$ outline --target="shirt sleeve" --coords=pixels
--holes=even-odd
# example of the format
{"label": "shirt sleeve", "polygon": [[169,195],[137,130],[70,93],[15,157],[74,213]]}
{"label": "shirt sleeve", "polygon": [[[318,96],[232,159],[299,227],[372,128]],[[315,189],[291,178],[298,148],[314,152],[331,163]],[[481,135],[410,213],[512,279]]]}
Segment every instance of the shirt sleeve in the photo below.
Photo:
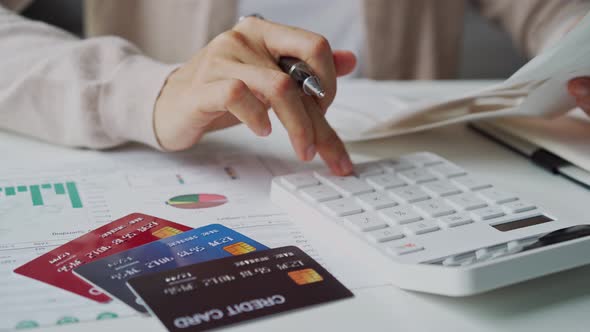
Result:
{"label": "shirt sleeve", "polygon": [[142,55],[138,48],[119,37],[101,37],[82,40],[50,25],[26,19],[0,6],[0,74],[0,128],[69,146],[93,148],[110,148],[134,140],[160,149],[153,127],[153,111],[156,100],[168,76],[177,66],[160,63]]}
{"label": "shirt sleeve", "polygon": [[481,13],[486,17],[497,23],[510,34],[516,46],[528,57],[532,57],[539,53],[548,45],[556,40],[552,40],[561,29],[565,33],[564,24],[587,14],[590,10],[590,1],[583,0],[475,0]]}

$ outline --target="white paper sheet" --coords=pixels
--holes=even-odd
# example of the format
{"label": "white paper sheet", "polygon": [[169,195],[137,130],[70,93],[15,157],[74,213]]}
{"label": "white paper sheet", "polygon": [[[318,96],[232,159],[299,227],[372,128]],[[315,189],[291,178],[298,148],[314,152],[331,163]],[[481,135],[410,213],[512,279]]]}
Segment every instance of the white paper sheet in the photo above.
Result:
{"label": "white paper sheet", "polygon": [[[32,163],[23,167],[23,160],[4,161],[0,178],[0,279],[0,331],[17,327],[44,326],[137,315],[134,311],[116,300],[108,304],[99,304],[62,290],[13,273],[13,269],[42,254],[105,223],[133,212],[142,212],[195,227],[213,223],[220,223],[237,230],[270,247],[296,245],[330,269],[331,263],[324,260],[307,235],[313,229],[304,229],[271,203],[268,194],[273,173],[287,171],[280,161],[263,159],[257,156],[240,154],[206,153],[163,154],[144,150],[125,150],[121,152],[76,154],[83,157],[67,159],[67,163]],[[212,208],[194,209],[179,209],[164,203],[173,196],[192,193],[211,193],[224,195],[229,200],[226,204]],[[355,270],[346,265],[332,272],[350,288],[364,287],[383,283],[370,278],[359,278]],[[56,184],[68,184],[78,192],[78,203],[72,193],[56,194]],[[39,186],[41,202],[31,194],[30,186]],[[7,188],[14,188],[14,194],[7,195]],[[18,187],[26,187],[27,191],[18,191]]]}
{"label": "white paper sheet", "polygon": [[395,100],[390,97],[371,95],[349,95],[339,94],[329,114],[329,119],[343,139],[347,141],[356,141],[409,133],[454,123],[486,118],[516,116],[542,117],[565,113],[575,107],[575,99],[567,93],[567,83],[570,79],[581,76],[590,75],[590,15],[587,15],[577,26],[552,47],[547,49],[529,62],[507,80],[502,83],[458,95],[452,94],[436,100],[407,101],[402,99]]}

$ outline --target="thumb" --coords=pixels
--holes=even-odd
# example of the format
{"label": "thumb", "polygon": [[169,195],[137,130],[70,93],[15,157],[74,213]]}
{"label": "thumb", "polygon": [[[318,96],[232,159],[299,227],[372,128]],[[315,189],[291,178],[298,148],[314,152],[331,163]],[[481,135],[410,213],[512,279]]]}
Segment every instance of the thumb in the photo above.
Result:
{"label": "thumb", "polygon": [[335,64],[336,72],[337,76],[343,76],[349,74],[353,71],[356,66],[357,60],[355,55],[351,51],[343,50],[333,50],[333,59]]}

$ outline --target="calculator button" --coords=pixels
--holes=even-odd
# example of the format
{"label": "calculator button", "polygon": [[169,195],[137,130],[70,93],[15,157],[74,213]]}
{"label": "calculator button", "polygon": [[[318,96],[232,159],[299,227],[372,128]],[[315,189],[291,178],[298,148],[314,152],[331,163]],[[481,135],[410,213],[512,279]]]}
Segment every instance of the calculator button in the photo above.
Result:
{"label": "calculator button", "polygon": [[430,171],[440,177],[445,178],[449,178],[461,176],[467,174],[467,172],[463,169],[453,164],[449,163],[445,163],[443,164],[434,166],[429,168]]}
{"label": "calculator button", "polygon": [[330,201],[322,204],[323,208],[329,213],[334,216],[345,216],[349,215],[362,213],[363,211],[362,207],[358,204],[354,198],[344,198],[341,199]]}
{"label": "calculator button", "polygon": [[541,236],[533,236],[535,237],[531,237],[517,240],[523,247],[525,247],[534,243],[538,241]]}
{"label": "calculator button", "polygon": [[347,225],[357,231],[366,232],[388,227],[387,223],[380,217],[374,213],[369,212],[367,213],[357,214],[345,217],[344,220]]}
{"label": "calculator button", "polygon": [[476,260],[476,256],[473,252],[469,252],[467,253],[461,254],[447,257],[443,260],[442,265],[447,266],[464,266],[470,264]]}
{"label": "calculator button", "polygon": [[423,187],[425,191],[433,195],[442,197],[443,196],[448,196],[457,194],[461,193],[461,190],[447,180],[441,180],[424,184]]}
{"label": "calculator button", "polygon": [[515,195],[499,190],[495,188],[489,188],[491,189],[486,189],[479,192],[480,195],[486,200],[493,203],[500,204],[501,204],[517,200],[518,199]]}
{"label": "calculator button", "polygon": [[455,214],[439,218],[438,221],[439,225],[440,225],[445,228],[449,228],[456,227],[472,223],[473,221],[471,217],[468,214],[464,213],[458,213],[460,214]]}
{"label": "calculator button", "polygon": [[407,161],[415,164],[421,167],[425,166],[429,166],[443,163],[445,160],[439,156],[435,154],[428,152],[417,152],[419,153],[414,153],[406,155],[400,158],[400,160]]}
{"label": "calculator button", "polygon": [[310,174],[291,174],[281,178],[282,183],[290,189],[295,190],[307,187],[318,185],[320,184],[320,181],[314,177]]}
{"label": "calculator button", "polygon": [[386,220],[392,223],[402,225],[400,224],[405,224],[422,220],[422,217],[413,210],[411,206],[397,206],[399,207],[387,208],[379,211],[380,215]]}
{"label": "calculator button", "polygon": [[518,213],[522,212],[529,211],[536,209],[536,206],[532,204],[519,200],[511,202],[510,202],[503,205],[503,207],[509,211],[511,213]]}
{"label": "calculator button", "polygon": [[465,190],[470,190],[474,191],[492,187],[492,185],[486,182],[480,181],[479,179],[469,176],[460,176],[462,177],[457,177],[452,179],[452,182],[459,186],[461,188]]}
{"label": "calculator button", "polygon": [[415,243],[411,242],[408,242],[404,243],[400,243],[402,244],[395,243],[391,243],[391,244],[387,246],[386,250],[390,253],[397,256],[417,252],[424,250],[424,247],[420,246]]}
{"label": "calculator button", "polygon": [[449,215],[455,213],[455,209],[446,204],[442,199],[433,199],[416,203],[415,206],[417,209],[428,217],[439,217]]}
{"label": "calculator button", "polygon": [[472,212],[476,219],[480,221],[484,220],[488,220],[504,216],[506,214],[500,208],[496,207],[488,207],[484,208],[472,211]]}
{"label": "calculator button", "polygon": [[398,172],[406,170],[415,168],[415,165],[409,162],[401,160],[384,160],[380,162],[380,164],[386,171],[391,172]]}
{"label": "calculator button", "polygon": [[411,203],[425,200],[430,199],[430,196],[422,190],[417,186],[406,186],[402,187],[393,189],[388,192],[397,199],[404,202]]}
{"label": "calculator button", "polygon": [[383,192],[375,192],[371,193],[368,193],[357,196],[357,200],[359,201],[361,205],[368,209],[376,209],[374,210],[390,207],[396,206],[397,204],[390,196]]}
{"label": "calculator button", "polygon": [[523,250],[524,246],[523,244],[518,241],[511,241],[507,243],[507,253],[512,254],[518,253],[519,252]]}
{"label": "calculator button", "polygon": [[472,210],[482,208],[488,206],[487,203],[471,193],[463,193],[465,194],[456,195],[448,198],[448,200],[452,205],[461,210]]}
{"label": "calculator button", "polygon": [[337,190],[342,193],[346,195],[355,195],[373,191],[375,190],[365,182],[353,176],[335,176],[330,174],[329,171],[321,172],[315,172],[316,176],[326,182],[326,184],[333,186]]}
{"label": "calculator button", "polygon": [[300,192],[301,196],[310,201],[315,202],[323,202],[336,199],[341,198],[341,195],[336,191],[330,187],[325,185],[319,185],[317,186],[309,187],[301,189]]}
{"label": "calculator button", "polygon": [[361,178],[374,175],[383,174],[384,170],[379,163],[375,162],[370,162],[372,163],[367,163],[359,164],[354,166],[354,174]]}
{"label": "calculator button", "polygon": [[492,256],[488,248],[480,248],[482,249],[478,249],[475,253],[476,255],[476,259],[479,261],[483,261],[488,259]]}
{"label": "calculator button", "polygon": [[375,243],[381,243],[390,241],[403,238],[404,236],[401,230],[396,227],[388,227],[368,232],[366,234],[367,239]]}
{"label": "calculator button", "polygon": [[501,245],[496,245],[489,247],[476,250],[475,254],[478,261],[483,261],[489,259],[493,257],[499,253],[503,253],[507,250],[506,244],[499,244]]}
{"label": "calculator button", "polygon": [[493,259],[505,256],[510,254],[506,246],[502,246],[504,247],[495,251],[494,251],[489,259]]}
{"label": "calculator button", "polygon": [[435,176],[425,169],[412,169],[404,171],[398,173],[401,178],[406,181],[410,183],[415,184],[423,183],[436,180],[436,176]]}
{"label": "calculator button", "polygon": [[413,235],[418,235],[432,232],[440,230],[439,226],[430,221],[424,220],[405,225],[403,229],[404,229],[404,233],[405,233],[410,236]]}
{"label": "calculator button", "polygon": [[385,190],[393,188],[405,186],[406,182],[399,178],[397,175],[388,173],[387,174],[372,176],[367,177],[366,180],[370,185],[379,190]]}

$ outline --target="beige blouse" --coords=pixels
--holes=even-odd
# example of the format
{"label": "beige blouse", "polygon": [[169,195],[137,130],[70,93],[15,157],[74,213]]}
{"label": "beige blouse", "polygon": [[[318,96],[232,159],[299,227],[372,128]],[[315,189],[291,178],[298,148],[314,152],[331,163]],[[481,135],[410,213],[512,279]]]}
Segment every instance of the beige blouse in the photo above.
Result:
{"label": "beige blouse", "polygon": [[[0,41],[0,127],[9,130],[64,145],[95,148],[107,148],[129,141],[137,141],[159,148],[153,129],[153,106],[164,81],[176,63],[182,63],[218,34],[230,28],[236,20],[236,0],[85,0],[85,25],[88,38],[81,40],[54,27],[24,19],[17,14],[30,0],[0,0]],[[364,76],[376,79],[435,79],[452,78],[457,70],[466,0],[362,0],[366,37]],[[476,0],[476,4],[482,14],[500,25],[510,33],[516,45],[528,56],[536,54],[552,33],[565,21],[590,11],[590,2],[581,0]]]}

